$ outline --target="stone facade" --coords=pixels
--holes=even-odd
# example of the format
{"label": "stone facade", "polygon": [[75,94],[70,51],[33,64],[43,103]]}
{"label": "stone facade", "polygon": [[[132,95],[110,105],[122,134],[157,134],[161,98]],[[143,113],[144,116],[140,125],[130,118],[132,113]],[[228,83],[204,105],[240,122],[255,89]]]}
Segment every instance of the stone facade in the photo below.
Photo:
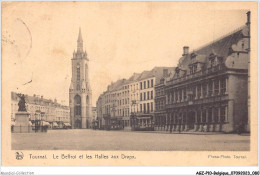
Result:
{"label": "stone facade", "polygon": [[86,51],[83,51],[83,42],[80,28],[77,43],[77,51],[73,53],[72,62],[72,74],[71,83],[69,91],[70,113],[70,119],[72,127],[73,128],[89,128],[90,126],[91,121],[92,117],[92,104],[91,106],[92,98],[92,92],[88,76],[89,69],[88,64],[89,58],[88,60]]}
{"label": "stone facade", "polygon": [[[172,67],[156,67],[149,71],[145,71],[139,74],[135,73],[128,79],[122,79],[108,86],[105,92],[99,96],[97,103],[97,108],[98,120],[101,128],[105,128],[111,126],[113,122],[117,121],[117,123],[127,129],[134,123],[136,123],[135,127],[136,126],[151,126],[154,119],[154,115],[155,103],[154,104],[155,91],[154,86],[159,82],[161,77],[169,72],[175,69]],[[131,116],[136,118],[135,122],[131,122]]]}
{"label": "stone facade", "polygon": [[239,128],[246,129],[248,121],[248,108],[247,104],[248,94],[248,64],[249,56],[248,52],[249,46],[248,26],[244,26],[216,41],[191,52],[188,52],[188,47],[183,48],[184,52],[181,58],[173,76],[166,81],[165,90],[166,95],[165,99],[166,103],[166,120],[158,119],[158,125],[164,129],[171,131],[203,131],[210,132],[214,131],[229,132],[237,131]]}
{"label": "stone facade", "polygon": [[161,82],[155,86],[155,95],[156,93],[155,100],[155,130],[166,130],[166,112],[165,108],[166,100],[165,90],[165,85],[166,81],[165,78],[163,78],[159,81]]}
{"label": "stone facade", "polygon": [[[25,95],[26,107],[26,109],[29,114],[29,120],[30,122],[34,122],[36,120],[41,120],[49,123],[52,128],[54,123],[55,123],[61,127],[63,127],[64,122],[65,123],[70,123],[69,108],[70,107],[59,104],[56,99],[54,101],[50,99],[46,99],[42,96],[32,95],[34,96]],[[19,98],[15,92],[11,92],[11,119],[13,122],[17,120],[16,119],[15,115],[18,111],[18,103],[20,99]]]}

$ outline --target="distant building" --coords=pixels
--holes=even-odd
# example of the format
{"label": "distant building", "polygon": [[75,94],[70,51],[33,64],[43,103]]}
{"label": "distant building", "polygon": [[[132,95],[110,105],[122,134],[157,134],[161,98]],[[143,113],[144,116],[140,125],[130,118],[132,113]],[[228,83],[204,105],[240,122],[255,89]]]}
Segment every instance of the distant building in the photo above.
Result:
{"label": "distant building", "polygon": [[91,121],[93,121],[97,120],[97,108],[96,107],[92,107],[92,117]]}
{"label": "distant building", "polygon": [[166,99],[165,88],[167,77],[171,76],[169,75],[174,73],[171,72],[166,76],[160,79],[160,83],[159,83],[155,85],[155,111],[154,115],[155,119],[155,130],[167,130],[166,127]]}
{"label": "distant building", "polygon": [[151,70],[142,72],[140,76],[138,77],[137,81],[139,86],[139,90],[140,94],[139,95],[139,100],[135,103],[137,103],[139,107],[139,111],[135,113],[133,113],[135,118],[136,119],[132,119],[132,123],[135,127],[133,128],[140,128],[140,130],[149,128],[154,126],[154,122],[155,120],[154,116],[155,108],[155,95],[156,97],[155,90],[155,85],[159,84],[160,83],[160,79],[164,77],[167,77],[170,72],[174,71],[174,67],[156,67]]}
{"label": "distant building", "polygon": [[[115,126],[115,128],[120,127],[128,129],[132,124],[136,123],[136,126],[151,126],[153,119],[155,106],[154,103],[155,92],[154,88],[155,84],[159,82],[161,77],[169,72],[175,69],[172,67],[156,67],[149,71],[145,71],[139,74],[135,73],[128,79],[122,79],[115,82],[108,86],[105,92],[99,96],[97,103],[97,117],[99,122],[100,128],[110,128]],[[135,116],[137,120],[131,122],[131,115]]]}
{"label": "distant building", "polygon": [[[42,96],[38,96],[34,95],[33,96],[25,95],[26,107],[27,112],[30,113],[29,120],[32,122],[39,120],[49,123],[50,127],[58,127],[62,128],[65,125],[70,125],[69,107],[59,104],[56,99],[54,101],[50,99],[46,99]],[[20,99],[15,92],[11,92],[11,119],[14,123],[15,119],[15,115],[18,111],[18,103]]]}
{"label": "distant building", "polygon": [[77,51],[73,53],[72,62],[72,75],[71,82],[69,90],[70,115],[70,117],[72,128],[89,128],[91,123],[92,115],[92,92],[88,76],[88,70],[89,72],[88,64],[89,58],[88,60],[86,51],[83,51],[83,41],[81,33],[81,31],[79,28],[79,33],[77,43]]}
{"label": "distant building", "polygon": [[129,101],[129,93],[126,79],[121,79],[114,83],[113,83],[107,87],[107,91],[104,92],[99,98],[97,104],[97,108],[99,111],[98,116],[99,114],[98,119],[99,119],[101,128],[116,128],[124,126],[129,126],[129,105],[128,107]]}

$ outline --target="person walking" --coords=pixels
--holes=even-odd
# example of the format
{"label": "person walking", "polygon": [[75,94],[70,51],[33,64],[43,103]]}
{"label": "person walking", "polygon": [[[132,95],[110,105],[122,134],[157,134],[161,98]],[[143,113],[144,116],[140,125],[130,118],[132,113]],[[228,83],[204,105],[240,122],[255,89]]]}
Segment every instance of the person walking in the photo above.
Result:
{"label": "person walking", "polygon": [[243,131],[243,122],[241,120],[238,125],[238,130],[237,128],[238,134],[239,135],[241,135]]}
{"label": "person walking", "polygon": [[181,117],[179,117],[179,130],[178,130],[180,134],[181,132]]}
{"label": "person walking", "polygon": [[171,122],[170,127],[170,131],[168,132],[172,133],[173,124]]}
{"label": "person walking", "polygon": [[207,132],[207,126],[206,123],[203,127],[203,132]]}

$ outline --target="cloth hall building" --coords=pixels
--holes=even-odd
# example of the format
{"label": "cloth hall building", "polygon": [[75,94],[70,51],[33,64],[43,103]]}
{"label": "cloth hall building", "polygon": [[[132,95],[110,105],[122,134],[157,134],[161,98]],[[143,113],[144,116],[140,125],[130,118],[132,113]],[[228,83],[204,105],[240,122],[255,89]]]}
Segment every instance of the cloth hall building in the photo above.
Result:
{"label": "cloth hall building", "polygon": [[248,129],[248,73],[249,51],[249,33],[248,24],[227,35],[211,43],[191,52],[187,46],[183,47],[183,53],[173,75],[162,82],[158,89],[163,90],[163,96],[165,99],[165,108],[163,112],[156,116],[156,130],[183,131],[215,131],[230,132],[235,131],[238,127],[242,125],[244,129]]}

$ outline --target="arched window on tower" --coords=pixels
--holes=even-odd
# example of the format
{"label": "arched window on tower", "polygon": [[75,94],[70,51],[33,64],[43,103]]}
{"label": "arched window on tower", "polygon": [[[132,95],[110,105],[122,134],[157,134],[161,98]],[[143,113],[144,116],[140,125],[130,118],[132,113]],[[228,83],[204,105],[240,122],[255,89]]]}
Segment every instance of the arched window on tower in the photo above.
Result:
{"label": "arched window on tower", "polygon": [[80,85],[78,83],[77,85],[77,91],[81,90],[80,89]]}
{"label": "arched window on tower", "polygon": [[87,94],[86,99],[86,103],[89,104],[89,96]]}
{"label": "arched window on tower", "polygon": [[81,66],[77,65],[77,79],[79,82],[80,78],[80,67]]}
{"label": "arched window on tower", "polygon": [[78,95],[77,94],[74,98],[74,103],[75,115],[81,115],[81,97]]}

